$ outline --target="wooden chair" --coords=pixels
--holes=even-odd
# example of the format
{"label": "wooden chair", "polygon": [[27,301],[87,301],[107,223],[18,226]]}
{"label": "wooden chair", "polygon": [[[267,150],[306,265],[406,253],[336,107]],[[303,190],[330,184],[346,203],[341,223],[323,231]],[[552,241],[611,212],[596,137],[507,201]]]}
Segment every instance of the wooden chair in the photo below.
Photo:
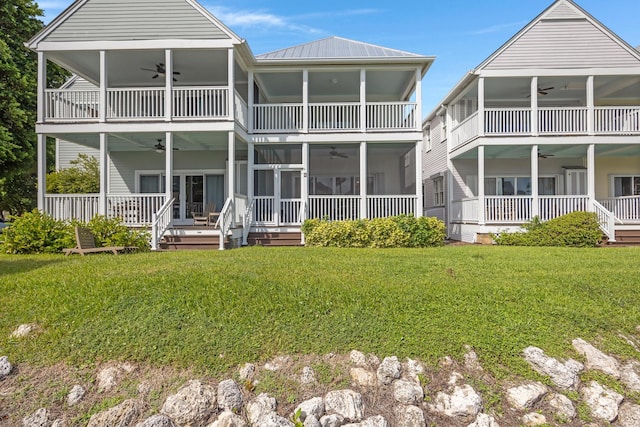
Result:
{"label": "wooden chair", "polygon": [[216,205],[214,201],[207,203],[203,212],[193,212],[192,217],[194,221],[194,225],[204,225],[209,226],[217,224],[219,216],[219,212],[216,212]]}
{"label": "wooden chair", "polygon": [[68,256],[73,253],[78,253],[83,256],[88,253],[107,252],[111,252],[117,255],[119,251],[138,249],[135,247],[119,246],[97,247],[95,243],[95,237],[91,231],[91,230],[85,227],[75,226],[76,247],[62,250]]}

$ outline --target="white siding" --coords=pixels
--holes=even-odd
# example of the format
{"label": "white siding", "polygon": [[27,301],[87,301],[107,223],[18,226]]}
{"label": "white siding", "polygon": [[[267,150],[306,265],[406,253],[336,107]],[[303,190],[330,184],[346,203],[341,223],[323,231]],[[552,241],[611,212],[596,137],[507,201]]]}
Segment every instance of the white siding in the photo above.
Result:
{"label": "white siding", "polygon": [[603,67],[608,68],[638,66],[640,61],[623,47],[613,38],[585,19],[577,20],[544,20],[537,23],[497,56],[482,68],[488,70],[511,69],[536,69],[545,68],[550,69]]}
{"label": "white siding", "polygon": [[548,13],[543,17],[546,19],[573,19],[582,17],[574,8],[565,3],[558,3],[555,7],[548,11]]}
{"label": "white siding", "polygon": [[56,150],[56,169],[65,169],[74,166],[70,161],[77,160],[79,154],[85,154],[93,156],[97,158],[99,157],[99,150],[91,147],[89,147],[71,142],[62,140],[56,140],[57,147]]}
{"label": "white siding", "polygon": [[78,41],[156,40],[163,39],[229,39],[228,34],[184,0],[90,0],[79,9],[44,39],[49,42]]}
{"label": "white siding", "polygon": [[436,116],[431,123],[431,150],[426,151],[427,145],[425,141],[425,151],[423,161],[423,180],[425,187],[425,208],[429,209],[434,206],[434,194],[433,181],[430,177],[434,175],[441,174],[445,180],[445,204],[447,199],[447,181],[446,177],[447,167],[447,143],[442,132],[441,120],[441,116]]}

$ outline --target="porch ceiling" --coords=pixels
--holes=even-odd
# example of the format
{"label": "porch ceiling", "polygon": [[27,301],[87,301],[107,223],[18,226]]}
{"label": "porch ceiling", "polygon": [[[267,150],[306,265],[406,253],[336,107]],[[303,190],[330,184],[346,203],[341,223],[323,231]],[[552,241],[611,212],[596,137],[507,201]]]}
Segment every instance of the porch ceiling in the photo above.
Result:
{"label": "porch ceiling", "polygon": [[[583,144],[569,145],[539,145],[540,161],[544,161],[545,157],[558,159],[565,158],[582,158],[586,156],[587,149],[587,145]],[[494,145],[492,146],[485,146],[485,159],[517,159],[530,158],[531,152],[531,145]],[[640,156],[640,144],[596,144],[595,149],[596,156],[617,157],[635,157]],[[474,148],[456,157],[456,159],[478,159],[478,149]]]}

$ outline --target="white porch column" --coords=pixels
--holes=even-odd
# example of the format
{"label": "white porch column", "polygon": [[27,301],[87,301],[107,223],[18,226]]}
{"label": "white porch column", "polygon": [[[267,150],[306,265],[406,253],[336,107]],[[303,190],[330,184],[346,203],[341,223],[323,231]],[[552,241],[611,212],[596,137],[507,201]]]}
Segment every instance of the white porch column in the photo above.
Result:
{"label": "white porch column", "polygon": [[38,133],[37,136],[37,207],[39,210],[44,212],[45,206],[46,182],[46,175],[47,171],[46,164],[46,135]]}
{"label": "white porch column", "polygon": [[99,158],[100,172],[99,180],[100,182],[100,192],[98,213],[106,217],[107,211],[108,177],[108,165],[109,161],[108,156],[108,136],[105,132],[99,134],[100,144]]}
{"label": "white porch column", "polygon": [[367,183],[368,179],[367,174],[367,142],[361,142],[360,145],[360,195],[361,199],[360,214],[360,219],[366,219],[368,214],[367,201]]}
{"label": "white porch column", "polygon": [[532,145],[531,150],[531,191],[532,197],[531,216],[532,218],[539,215],[539,187],[538,183],[539,171],[538,145]]}
{"label": "white porch column", "polygon": [[[253,142],[249,142],[248,145],[247,177],[247,195],[248,199],[247,203],[249,208],[253,203],[254,197],[254,165],[255,159],[254,146]],[[243,240],[242,244],[247,245],[248,230],[243,230]],[[245,225],[246,223],[250,228],[253,222],[252,217],[245,220]],[[253,210],[249,209],[250,215],[253,216]]]}
{"label": "white porch column", "polygon": [[166,201],[170,200],[173,196],[173,176],[172,178],[173,170],[173,136],[172,132],[166,132],[165,135],[165,187]]}
{"label": "white porch column", "polygon": [[[38,59],[37,80],[37,123],[43,123],[45,120],[45,116],[46,112],[45,110],[46,100],[46,96],[47,78],[46,80],[47,61],[45,53],[39,50],[37,54]],[[41,209],[39,205],[39,209]]]}
{"label": "white porch column", "polygon": [[[254,131],[254,105],[255,101],[254,96],[254,73],[251,69],[248,73],[248,104],[247,121],[248,119],[247,128],[248,132],[251,133]],[[252,144],[249,145],[250,152],[252,152]],[[249,163],[249,170],[251,166],[251,163]],[[249,196],[253,196],[250,193]]]}
{"label": "white porch column", "polygon": [[416,198],[415,216],[419,217],[423,216],[424,211],[423,194],[423,179],[422,175],[423,163],[423,140],[418,140],[415,147],[416,155],[416,165],[415,169],[416,177]]}
{"label": "white porch column", "polygon": [[594,76],[590,75],[587,79],[586,87],[587,105],[587,132],[590,136],[595,134],[595,107],[594,84]]}
{"label": "white porch column", "polygon": [[360,73],[360,132],[366,132],[367,126],[366,120],[367,116],[366,109],[366,70],[361,68]]}
{"label": "white porch column", "polygon": [[595,144],[589,144],[587,148],[587,193],[591,202],[595,200]]}
{"label": "white porch column", "polygon": [[[531,96],[530,97],[531,102],[530,106],[531,110],[531,136],[538,136],[539,132],[538,117],[538,77],[534,76],[531,80],[530,89]],[[537,159],[537,152],[536,157]]]}
{"label": "white porch column", "polygon": [[478,148],[478,219],[479,225],[485,225],[486,221],[485,214],[485,188],[484,184],[485,174],[485,148],[482,144]]}
{"label": "white porch column", "polygon": [[99,107],[99,120],[102,124],[106,121],[107,109],[107,84],[108,80],[107,71],[107,64],[106,51],[101,49],[100,54],[100,93],[99,98],[100,102]]}
{"label": "white porch column", "polygon": [[308,218],[309,208],[309,188],[308,184],[309,158],[309,142],[302,142],[302,162],[303,168],[301,172],[302,173],[301,180],[301,195],[302,201],[305,205],[304,217],[300,219],[301,221]]}
{"label": "white porch column", "polygon": [[415,78],[416,82],[415,89],[416,105],[416,109],[414,117],[415,123],[414,125],[416,129],[420,130],[422,117],[422,72],[421,67],[416,67]]}
{"label": "white porch column", "polygon": [[303,71],[302,82],[303,86],[302,89],[303,111],[302,117],[303,119],[303,126],[302,133],[308,133],[309,127],[309,74],[308,69],[305,68]]}
{"label": "white porch column", "polygon": [[[165,121],[169,122],[172,120],[173,112],[172,114],[173,104],[173,60],[172,49],[166,49],[165,52],[165,115]],[[167,145],[167,154],[170,151]]]}
{"label": "white porch column", "polygon": [[228,132],[228,137],[228,196],[233,202],[231,206],[232,227],[235,227],[235,170],[235,161],[236,157],[235,152],[235,136],[234,132]]}
{"label": "white porch column", "polygon": [[228,100],[228,116],[232,121],[235,117],[235,80],[234,73],[235,69],[234,64],[235,64],[234,57],[234,47],[228,49],[228,85],[229,89]]}
{"label": "white porch column", "polygon": [[[485,80],[483,76],[478,79],[478,127],[479,125],[478,134],[481,138],[485,133],[485,128],[484,124],[485,120]],[[447,132],[450,132],[450,129],[447,129]]]}

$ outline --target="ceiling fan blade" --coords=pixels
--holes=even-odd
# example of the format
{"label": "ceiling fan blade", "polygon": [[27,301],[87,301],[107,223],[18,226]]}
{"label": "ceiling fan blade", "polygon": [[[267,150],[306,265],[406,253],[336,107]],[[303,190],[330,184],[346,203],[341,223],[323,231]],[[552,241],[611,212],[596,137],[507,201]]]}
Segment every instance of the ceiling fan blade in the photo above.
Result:
{"label": "ceiling fan blade", "polygon": [[548,95],[548,92],[542,91],[537,92],[541,95]]}
{"label": "ceiling fan blade", "polygon": [[175,82],[179,81],[175,78],[172,79],[174,83]]}
{"label": "ceiling fan blade", "polygon": [[139,68],[142,70],[154,72],[156,72],[156,70],[144,68]]}
{"label": "ceiling fan blade", "polygon": [[155,79],[159,77],[159,74],[155,74],[152,78],[153,79]]}
{"label": "ceiling fan blade", "polygon": [[179,75],[182,73],[175,71],[173,71],[173,74],[175,75]]}
{"label": "ceiling fan blade", "polygon": [[539,89],[539,91],[547,91],[555,89],[555,87],[546,87],[548,88]]}

